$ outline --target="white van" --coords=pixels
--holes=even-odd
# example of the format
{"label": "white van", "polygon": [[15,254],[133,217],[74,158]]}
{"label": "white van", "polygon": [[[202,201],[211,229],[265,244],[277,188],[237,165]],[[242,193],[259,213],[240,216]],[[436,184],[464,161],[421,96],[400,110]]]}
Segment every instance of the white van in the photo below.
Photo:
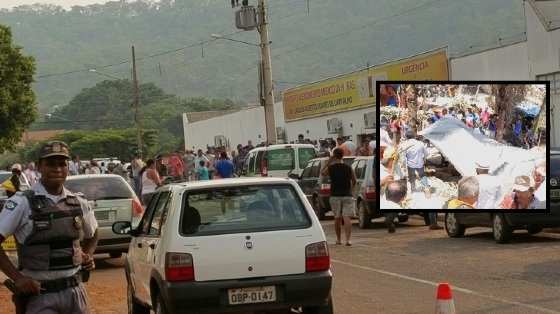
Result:
{"label": "white van", "polygon": [[308,161],[317,157],[318,152],[314,146],[310,144],[281,144],[277,145],[272,145],[255,148],[249,152],[245,162],[244,169],[245,175],[250,176],[262,176],[288,178],[289,173],[300,175],[306,166]]}

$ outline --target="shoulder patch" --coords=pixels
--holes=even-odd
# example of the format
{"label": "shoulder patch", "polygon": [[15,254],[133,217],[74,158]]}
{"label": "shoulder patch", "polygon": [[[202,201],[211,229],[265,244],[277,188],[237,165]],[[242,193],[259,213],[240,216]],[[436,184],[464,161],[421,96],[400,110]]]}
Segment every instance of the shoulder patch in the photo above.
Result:
{"label": "shoulder patch", "polygon": [[12,200],[9,200],[5,203],[4,208],[8,210],[12,210],[17,207],[18,204]]}

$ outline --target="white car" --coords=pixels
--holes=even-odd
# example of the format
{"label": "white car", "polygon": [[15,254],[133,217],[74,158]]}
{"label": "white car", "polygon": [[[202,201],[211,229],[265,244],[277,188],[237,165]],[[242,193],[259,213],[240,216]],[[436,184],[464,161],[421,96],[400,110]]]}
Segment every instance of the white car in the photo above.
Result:
{"label": "white car", "polygon": [[237,178],[173,184],[160,188],[151,200],[138,228],[132,229],[128,221],[113,224],[113,231],[118,234],[132,234],[132,239],[125,265],[125,270],[128,286],[128,300],[129,313],[148,313],[151,308],[157,313],[220,313],[286,310],[292,308],[301,308],[304,313],[333,313],[331,294],[332,276],[327,242],[319,221],[302,191],[294,180],[275,178]]}

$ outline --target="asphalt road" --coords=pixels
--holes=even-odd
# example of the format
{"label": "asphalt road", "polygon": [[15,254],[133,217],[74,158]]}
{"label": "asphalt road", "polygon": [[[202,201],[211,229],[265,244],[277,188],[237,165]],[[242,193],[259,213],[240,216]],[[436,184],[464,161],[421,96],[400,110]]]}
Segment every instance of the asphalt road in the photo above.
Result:
{"label": "asphalt road", "polygon": [[[336,313],[434,313],[437,283],[447,282],[451,285],[457,313],[560,313],[560,233],[542,233],[532,237],[521,230],[508,245],[495,244],[489,229],[481,228],[468,229],[466,237],[458,239],[448,238],[444,230],[431,232],[420,220],[412,219],[400,227],[395,234],[388,234],[381,220],[368,230],[361,230],[354,224],[354,245],[349,247],[330,245],[334,274],[334,296]],[[335,242],[333,221],[327,221],[322,223],[331,244]]]}
{"label": "asphalt road", "polygon": [[[434,313],[436,284],[444,281],[451,284],[455,305],[458,313],[560,313],[560,233],[542,233],[532,237],[521,231],[509,245],[497,245],[488,229],[469,229],[465,238],[459,239],[448,238],[444,231],[429,231],[420,220],[412,219],[397,228],[396,234],[388,234],[381,221],[368,230],[360,230],[355,223],[353,227],[354,237],[352,247],[335,246],[333,220],[324,221],[323,225],[330,244],[334,277],[334,287],[333,294],[336,313],[344,314],[379,313]],[[126,293],[122,259],[110,259],[101,254],[96,261],[97,269],[92,275],[87,287],[94,313],[126,313]],[[0,313],[12,313],[9,295],[4,287],[0,287]]]}

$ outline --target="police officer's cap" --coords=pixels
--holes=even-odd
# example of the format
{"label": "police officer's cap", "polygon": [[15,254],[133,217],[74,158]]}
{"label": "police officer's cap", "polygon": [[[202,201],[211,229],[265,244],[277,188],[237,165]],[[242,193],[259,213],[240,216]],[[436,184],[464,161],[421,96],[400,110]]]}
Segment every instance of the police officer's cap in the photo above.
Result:
{"label": "police officer's cap", "polygon": [[61,141],[49,141],[41,147],[39,155],[39,159],[42,159],[57,156],[66,157],[64,158],[70,159],[70,157],[69,148],[67,144]]}

